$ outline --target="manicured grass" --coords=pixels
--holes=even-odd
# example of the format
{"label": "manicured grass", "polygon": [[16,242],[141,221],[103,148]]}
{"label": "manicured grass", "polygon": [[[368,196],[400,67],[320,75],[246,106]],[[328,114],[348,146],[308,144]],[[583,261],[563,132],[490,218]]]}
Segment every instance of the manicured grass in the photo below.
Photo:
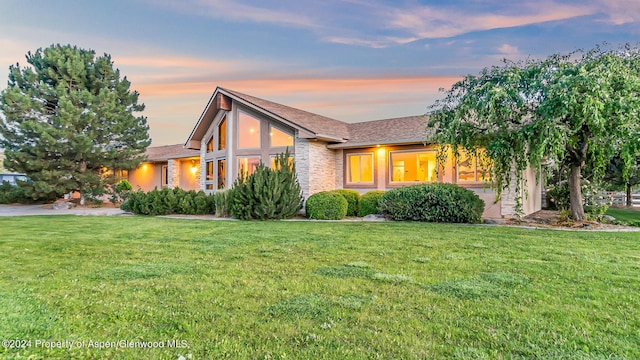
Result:
{"label": "manicured grass", "polygon": [[605,214],[612,216],[617,220],[624,223],[629,224],[636,226],[640,226],[640,209],[616,208],[609,208]]}
{"label": "manicured grass", "polygon": [[[62,359],[79,358],[174,359],[191,354],[193,359],[245,358],[256,359],[427,359],[631,359],[640,358],[640,234],[554,231],[493,227],[408,223],[254,222],[187,220],[135,217],[55,217],[0,218],[0,337],[32,341],[26,349],[0,349],[1,358]],[[91,342],[117,342],[121,340],[163,342],[165,348],[89,348]],[[35,342],[44,340],[85,342],[82,348],[48,350]],[[187,348],[168,347],[172,339]]]}

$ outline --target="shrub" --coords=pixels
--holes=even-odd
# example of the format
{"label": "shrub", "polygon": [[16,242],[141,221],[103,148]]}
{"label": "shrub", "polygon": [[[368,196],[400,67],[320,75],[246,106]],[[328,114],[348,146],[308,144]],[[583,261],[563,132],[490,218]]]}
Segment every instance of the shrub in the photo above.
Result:
{"label": "shrub", "polygon": [[301,208],[303,199],[301,189],[295,174],[295,164],[289,162],[290,155],[288,151],[276,157],[276,169],[273,170],[260,163],[251,175],[241,174],[233,184],[233,194],[230,198],[229,212],[235,217],[243,220],[256,219],[260,220],[289,218],[295,216]]}
{"label": "shrub", "polygon": [[219,217],[226,217],[230,216],[229,209],[229,202],[230,196],[232,192],[231,190],[219,190],[213,194],[214,205],[215,211],[215,215]]}
{"label": "shrub", "polygon": [[127,200],[129,195],[133,189],[131,184],[125,179],[124,179],[112,186],[111,186],[108,192],[111,195],[109,199],[114,204],[118,203],[122,203]]}
{"label": "shrub", "polygon": [[310,196],[307,200],[306,205],[306,213],[308,218],[322,220],[336,220],[343,219],[347,213],[348,203],[344,196],[334,192],[328,192],[320,192]]}
{"label": "shrub", "polygon": [[140,190],[130,193],[128,199],[121,204],[120,208],[126,211],[130,211],[136,214],[143,215],[166,215],[175,213],[180,214],[196,215],[211,214],[214,212],[214,201],[212,195],[207,195],[202,191],[196,193],[194,190],[186,191],[179,188],[164,188],[160,190],[155,189],[147,193]]}
{"label": "shrub", "polygon": [[3,181],[0,185],[0,204],[21,203],[29,203],[33,201],[27,194],[26,190],[18,185],[13,185],[7,181]]}
{"label": "shrub", "polygon": [[361,196],[359,201],[359,205],[358,216],[363,217],[367,215],[380,213],[379,206],[379,202],[381,198],[386,192],[381,190],[374,190],[366,193]]}
{"label": "shrub", "polygon": [[394,220],[408,220],[434,222],[467,223],[481,223],[481,216],[484,209],[484,203],[476,194],[469,190],[453,184],[439,183],[424,184],[401,187],[389,191],[381,197],[379,205],[382,214]]}
{"label": "shrub", "polygon": [[359,192],[355,190],[343,189],[339,189],[331,191],[340,195],[344,197],[347,201],[348,205],[347,212],[346,216],[357,216],[358,212],[360,196]]}

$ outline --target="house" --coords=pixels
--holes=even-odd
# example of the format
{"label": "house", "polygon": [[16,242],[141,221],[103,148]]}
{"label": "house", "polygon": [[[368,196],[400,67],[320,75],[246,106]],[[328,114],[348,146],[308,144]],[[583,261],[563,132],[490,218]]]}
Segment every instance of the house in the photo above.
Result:
{"label": "house", "polygon": [[120,176],[128,179],[134,189],[140,189],[146,192],[155,188],[170,187],[179,187],[186,190],[200,190],[200,152],[195,150],[187,149],[181,144],[164,146],[150,147],[145,153],[147,160],[141,164],[138,168],[130,171],[123,171]]}
{"label": "house", "polygon": [[[372,190],[386,190],[407,185],[436,181],[454,183],[472,190],[486,202],[484,217],[511,217],[515,215],[515,193],[513,189],[506,190],[497,202],[495,193],[487,187],[474,158],[459,159],[458,166],[451,153],[444,164],[438,164],[436,157],[437,144],[425,144],[427,116],[413,116],[355,123],[348,123],[227,89],[218,87],[214,92],[183,147],[175,145],[148,149],[149,162],[128,175],[143,189],[165,186],[176,186],[199,189],[209,192],[230,188],[242,168],[251,173],[260,162],[273,166],[275,156],[288,150],[295,160],[297,176],[305,198],[317,192],[336,189],[353,189],[363,193]],[[527,214],[540,210],[542,187],[536,183],[535,169],[527,169],[525,176],[527,181],[522,188],[523,211]]]}

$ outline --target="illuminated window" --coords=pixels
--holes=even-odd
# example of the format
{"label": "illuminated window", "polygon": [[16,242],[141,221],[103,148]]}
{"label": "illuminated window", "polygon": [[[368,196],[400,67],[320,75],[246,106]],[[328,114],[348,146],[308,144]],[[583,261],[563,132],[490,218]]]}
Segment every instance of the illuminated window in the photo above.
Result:
{"label": "illuminated window", "polygon": [[127,179],[128,177],[128,170],[116,170],[114,176],[118,179]]}
{"label": "illuminated window", "polygon": [[209,153],[214,151],[214,138],[213,135],[207,143],[206,148],[206,152]]}
{"label": "illuminated window", "polygon": [[239,117],[238,122],[238,148],[242,149],[255,148],[260,148],[261,144],[260,139],[260,126],[261,124],[259,120],[243,112],[238,112]]}
{"label": "illuminated window", "polygon": [[162,165],[161,170],[161,184],[163,187],[168,185],[168,165]]}
{"label": "illuminated window", "polygon": [[256,169],[260,162],[260,157],[258,156],[254,156],[252,157],[238,157],[238,176],[239,174],[240,176],[241,172],[245,172],[247,176],[248,175],[252,174]]}
{"label": "illuminated window", "polygon": [[218,126],[218,140],[219,138],[218,146],[218,150],[225,150],[226,148],[226,135],[227,131],[226,120],[226,115],[222,120]]}
{"label": "illuminated window", "polygon": [[391,182],[432,182],[436,181],[436,173],[437,163],[435,151],[412,151],[408,152],[390,152]]}
{"label": "illuminated window", "polygon": [[214,179],[213,166],[213,162],[211,161],[207,161],[206,164],[206,180],[209,181],[213,181]]}
{"label": "illuminated window", "polygon": [[[276,170],[276,161],[277,155],[271,155],[270,158],[270,168],[274,170]],[[288,159],[289,166],[291,167],[293,164],[294,158],[290,156]]]}
{"label": "illuminated window", "polygon": [[288,133],[277,128],[270,125],[270,147],[288,147],[293,146],[294,142],[293,141],[293,134]]}
{"label": "illuminated window", "polygon": [[[489,173],[483,171],[475,156],[468,156],[463,149],[459,155],[459,160],[456,166],[457,180],[459,182],[466,182],[485,181],[490,179]],[[485,152],[481,150],[479,156],[484,157]]]}
{"label": "illuminated window", "polygon": [[226,159],[221,159],[217,160],[217,189],[225,189],[226,187]]}
{"label": "illuminated window", "polygon": [[373,183],[373,154],[369,153],[370,154],[351,154],[347,156],[348,168],[348,176],[347,183]]}

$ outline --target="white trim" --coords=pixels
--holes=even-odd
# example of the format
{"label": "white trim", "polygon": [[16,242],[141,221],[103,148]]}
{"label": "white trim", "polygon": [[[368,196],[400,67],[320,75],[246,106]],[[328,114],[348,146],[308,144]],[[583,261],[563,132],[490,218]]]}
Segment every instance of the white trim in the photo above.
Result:
{"label": "white trim", "polygon": [[[376,170],[375,163],[375,151],[370,151],[372,152],[350,153],[346,154],[346,167],[345,165],[346,173],[345,184],[350,185],[374,185],[375,183]],[[371,156],[371,169],[372,173],[371,179],[373,179],[369,182],[359,181],[361,182],[354,182],[350,181],[350,175],[351,167],[350,156],[362,156],[364,155]],[[359,170],[362,171],[361,167]],[[362,174],[359,175],[362,177]]]}

